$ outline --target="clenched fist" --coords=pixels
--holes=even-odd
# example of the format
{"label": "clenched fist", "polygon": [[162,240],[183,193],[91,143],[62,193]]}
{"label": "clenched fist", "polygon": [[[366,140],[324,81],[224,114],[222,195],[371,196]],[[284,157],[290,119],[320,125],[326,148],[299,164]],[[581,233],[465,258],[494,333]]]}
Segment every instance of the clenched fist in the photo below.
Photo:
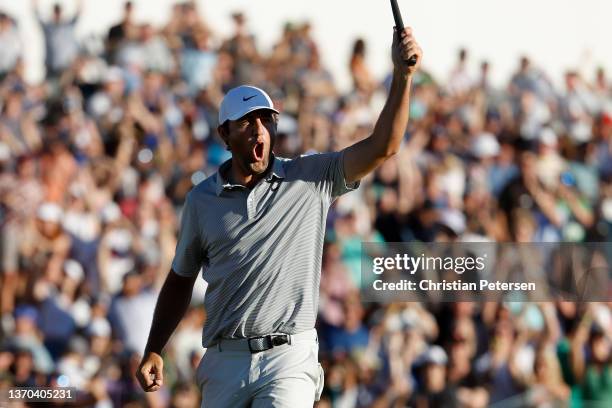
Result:
{"label": "clenched fist", "polygon": [[153,392],[159,390],[163,384],[163,359],[159,354],[152,352],[148,352],[143,358],[136,374],[136,376],[143,390],[147,392]]}
{"label": "clenched fist", "polygon": [[[409,75],[415,74],[420,64],[422,57],[422,50],[412,35],[412,28],[407,27],[401,32],[394,28],[394,32],[392,48],[392,58],[395,70],[398,72]],[[416,56],[417,61],[415,65],[411,66],[408,65],[408,61],[412,56]]]}

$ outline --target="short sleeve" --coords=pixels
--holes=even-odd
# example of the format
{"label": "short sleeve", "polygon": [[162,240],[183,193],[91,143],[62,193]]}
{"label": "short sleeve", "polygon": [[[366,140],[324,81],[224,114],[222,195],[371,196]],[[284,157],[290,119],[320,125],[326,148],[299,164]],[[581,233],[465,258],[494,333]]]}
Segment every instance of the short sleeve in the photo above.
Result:
{"label": "short sleeve", "polygon": [[187,277],[191,277],[197,275],[203,264],[205,257],[197,208],[197,201],[193,196],[191,192],[187,196],[181,217],[181,224],[174,258],[172,264],[172,269],[179,275]]}
{"label": "short sleeve", "polygon": [[344,150],[338,152],[320,153],[300,157],[301,163],[300,170],[313,177],[318,190],[329,196],[333,199],[359,187],[361,181],[357,181],[350,183],[346,183],[344,172]]}

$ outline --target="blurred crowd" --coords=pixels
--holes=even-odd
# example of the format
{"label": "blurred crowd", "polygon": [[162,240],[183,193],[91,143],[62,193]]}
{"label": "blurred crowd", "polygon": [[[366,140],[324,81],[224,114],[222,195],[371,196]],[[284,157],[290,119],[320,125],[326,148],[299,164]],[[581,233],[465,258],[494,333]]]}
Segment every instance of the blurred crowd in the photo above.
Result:
{"label": "blurred crowd", "polygon": [[[134,3],[125,3],[121,20],[111,27],[99,47],[80,41],[74,32],[84,5],[68,16],[59,3],[48,13],[34,1],[32,6],[44,38],[46,76],[41,84],[24,81],[23,47],[16,20],[0,11],[0,387],[45,385],[77,387],[77,406],[198,407],[200,394],[194,383],[194,370],[202,356],[201,329],[207,316],[202,306],[206,283],[198,278],[192,305],[164,352],[166,385],[157,393],[142,393],[133,375],[146,342],[158,291],[170,268],[185,194],[231,156],[217,133],[217,109],[225,91],[239,84],[254,84],[268,91],[281,113],[275,151],[281,157],[343,148],[371,134],[391,79],[374,77],[368,66],[366,41],[356,40],[346,69],[354,84],[349,92],[340,92],[322,62],[309,22],[288,22],[270,52],[262,52],[243,12],[232,13],[233,35],[224,38],[213,31],[193,1],[174,4],[163,27],[134,22]],[[338,199],[329,214],[323,265],[319,313],[320,357],[327,376],[320,407],[506,407],[612,406],[612,303],[513,303],[363,303],[359,297],[361,242],[432,241],[568,242],[609,241],[612,236],[612,87],[603,67],[590,77],[568,70],[561,89],[525,56],[505,88],[490,83],[490,64],[483,61],[478,72],[471,72],[468,51],[462,49],[448,78],[435,78],[424,69],[414,78],[409,127],[402,151],[365,180],[359,190]]]}

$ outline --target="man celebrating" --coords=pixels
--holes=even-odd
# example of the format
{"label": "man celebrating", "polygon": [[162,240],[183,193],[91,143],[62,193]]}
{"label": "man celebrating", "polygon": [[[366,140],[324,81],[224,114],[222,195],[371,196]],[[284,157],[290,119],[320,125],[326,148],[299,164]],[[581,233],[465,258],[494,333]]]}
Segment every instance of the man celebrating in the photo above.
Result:
{"label": "man celebrating", "polygon": [[[203,329],[203,346],[207,348],[197,370],[196,377],[203,394],[202,408],[230,407],[311,407],[320,396],[323,385],[323,372],[319,363],[317,335],[314,328],[317,313],[322,251],[328,208],[336,197],[358,187],[360,179],[398,151],[408,122],[410,85],[423,53],[407,27],[403,32],[394,32],[392,51],[394,70],[390,93],[372,134],[365,139],[339,152],[309,155],[290,160],[275,157],[273,152],[278,114],[266,92],[251,86],[240,86],[229,91],[222,101],[219,114],[219,132],[233,157],[219,167],[219,171],[195,187],[187,196],[183,212],[179,239],[172,267],[160,292],[147,345],[137,376],[144,391],[157,391],[163,383],[163,364],[161,351],[188,308],[194,283],[202,266],[208,285],[205,302],[208,317]],[[410,66],[406,63],[412,55],[417,57],[417,65]]]}

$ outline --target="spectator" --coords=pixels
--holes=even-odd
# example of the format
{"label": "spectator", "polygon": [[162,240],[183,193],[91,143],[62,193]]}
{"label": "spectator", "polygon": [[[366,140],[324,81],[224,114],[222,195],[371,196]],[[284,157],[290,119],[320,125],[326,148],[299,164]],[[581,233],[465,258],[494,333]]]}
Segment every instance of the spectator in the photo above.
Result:
{"label": "spectator", "polygon": [[[512,324],[505,319],[497,321],[494,327],[489,351],[480,357],[476,363],[476,375],[485,377],[490,385],[490,402],[493,403],[505,400],[515,395],[520,395],[523,390],[519,381],[518,362],[519,355],[517,353],[520,349],[521,344],[517,339],[518,334]],[[498,313],[502,314],[506,313],[501,307]]]}
{"label": "spectator", "polygon": [[234,70],[233,75],[237,83],[256,83],[263,79],[254,77],[258,70],[257,64],[261,60],[257,49],[254,36],[248,32],[246,24],[246,16],[241,12],[235,12],[231,16],[235,26],[235,32],[233,36],[222,45],[221,50],[227,52],[231,57],[234,62]]}
{"label": "spectator", "polygon": [[18,293],[19,283],[24,278],[19,276],[20,256],[21,247],[24,241],[25,232],[23,228],[35,215],[36,211],[43,200],[43,191],[34,157],[26,155],[18,159],[16,165],[16,174],[10,174],[3,169],[3,175],[0,190],[0,194],[2,206],[6,212],[2,220],[1,232],[2,236],[2,268],[3,276],[1,288],[2,292],[0,297],[2,301],[1,307],[2,317],[5,321],[10,319]]}
{"label": "spectator", "polygon": [[364,39],[357,39],[354,44],[349,66],[353,82],[354,90],[363,94],[366,98],[370,97],[376,86],[374,79],[366,64],[365,58],[366,54],[366,45]]}
{"label": "spectator", "polygon": [[15,327],[13,335],[8,339],[8,345],[22,351],[21,359],[15,359],[15,365],[19,373],[16,373],[17,377],[17,381],[22,380],[29,384],[34,385],[30,376],[35,368],[37,372],[48,374],[53,370],[54,366],[53,360],[41,340],[42,336],[38,328],[39,320],[39,314],[35,307],[24,303],[15,309]]}
{"label": "spectator", "polygon": [[[572,342],[571,349],[571,360],[573,376],[582,387],[582,397],[585,402],[601,403],[612,400],[612,383],[611,379],[612,371],[610,360],[611,350],[609,325],[603,328],[596,318],[597,309],[591,304],[582,319]],[[585,351],[590,356],[587,361],[585,357]]]}
{"label": "spectator", "polygon": [[75,59],[79,51],[79,47],[75,33],[75,28],[82,11],[82,0],[77,0],[77,10],[74,16],[70,19],[64,20],[63,15],[63,9],[61,4],[57,3],[53,5],[53,11],[51,21],[45,22],[39,13],[38,0],[33,0],[32,5],[37,19],[42,28],[45,41],[45,65],[49,78],[57,77],[66,69],[70,66]]}
{"label": "spectator", "polygon": [[11,151],[17,155],[23,155],[38,150],[42,144],[40,135],[34,121],[31,113],[24,109],[27,105],[27,99],[19,86],[15,86],[13,90],[9,91],[5,100],[0,117],[0,136],[4,142],[10,147]]}
{"label": "spectator", "polygon": [[134,9],[133,1],[126,1],[124,4],[124,14],[122,20],[117,24],[111,27],[108,32],[106,44],[107,59],[113,63],[116,63],[116,59],[115,54],[120,44],[127,40],[135,39],[138,29],[133,19]]}
{"label": "spectator", "polygon": [[196,2],[192,0],[178,4],[178,24],[172,27],[175,31],[173,32],[179,37],[182,48],[192,48],[194,43],[194,35],[197,33],[203,32],[210,36],[212,32],[206,21],[202,18],[198,10]]}
{"label": "spectator", "polygon": [[440,346],[432,346],[421,357],[420,366],[421,373],[420,378],[422,385],[417,393],[414,394],[414,398],[412,404],[416,407],[434,407],[457,406],[458,402],[455,387],[446,384],[446,367],[448,360],[446,353]]}
{"label": "spectator", "polygon": [[568,400],[570,391],[568,386],[562,380],[560,376],[560,370],[556,356],[553,351],[548,348],[544,347],[537,351],[534,363],[534,376],[529,398],[531,405],[537,407],[549,404],[552,405],[564,404]]}
{"label": "spectator", "polygon": [[202,356],[201,343],[201,328],[206,318],[206,315],[203,309],[199,307],[193,307],[187,314],[181,325],[177,330],[173,344],[173,350],[179,375],[188,383],[195,373],[191,361],[194,357],[194,352],[198,363]]}
{"label": "spectator", "polygon": [[27,224],[21,249],[21,255],[24,265],[31,273],[28,277],[27,285],[30,291],[34,288],[34,284],[39,281],[44,281],[50,284],[59,286],[62,278],[62,268],[68,255],[71,243],[70,237],[62,230],[61,225],[63,214],[62,208],[55,203],[45,202],[38,208],[36,220],[32,220]]}
{"label": "spectator", "polygon": [[128,351],[133,352],[142,353],[145,347],[152,319],[152,315],[148,312],[155,307],[156,295],[154,292],[142,287],[142,278],[138,272],[133,271],[125,275],[123,279],[123,287],[121,293],[114,299],[109,312],[109,318],[120,340]]}
{"label": "spectator", "polygon": [[350,354],[360,348],[365,348],[368,343],[368,332],[366,328],[362,323],[363,310],[358,298],[357,294],[352,294],[345,299],[343,306],[344,318],[341,327],[329,326],[322,329],[321,337],[322,349],[326,352],[333,354]]}
{"label": "spectator", "polygon": [[169,74],[174,70],[174,61],[163,37],[157,34],[150,24],[144,24],[138,27],[138,34],[129,40],[125,40],[117,46],[115,62],[120,66],[128,73],[137,78],[144,72],[154,71]]}
{"label": "spectator", "polygon": [[466,49],[463,48],[458,51],[458,58],[456,66],[452,69],[448,83],[449,92],[453,95],[461,96],[467,93],[471,88],[475,84],[468,71],[467,63],[468,53]]}
{"label": "spectator", "polygon": [[21,51],[21,41],[15,21],[5,13],[0,12],[0,77],[5,77],[9,72],[15,68],[22,56]]}
{"label": "spectator", "polygon": [[217,55],[214,51],[210,50],[208,35],[204,32],[199,32],[194,34],[194,48],[188,48],[183,51],[181,57],[182,75],[186,82],[192,94],[194,94],[203,89],[207,88],[213,80],[214,69],[217,62]]}

